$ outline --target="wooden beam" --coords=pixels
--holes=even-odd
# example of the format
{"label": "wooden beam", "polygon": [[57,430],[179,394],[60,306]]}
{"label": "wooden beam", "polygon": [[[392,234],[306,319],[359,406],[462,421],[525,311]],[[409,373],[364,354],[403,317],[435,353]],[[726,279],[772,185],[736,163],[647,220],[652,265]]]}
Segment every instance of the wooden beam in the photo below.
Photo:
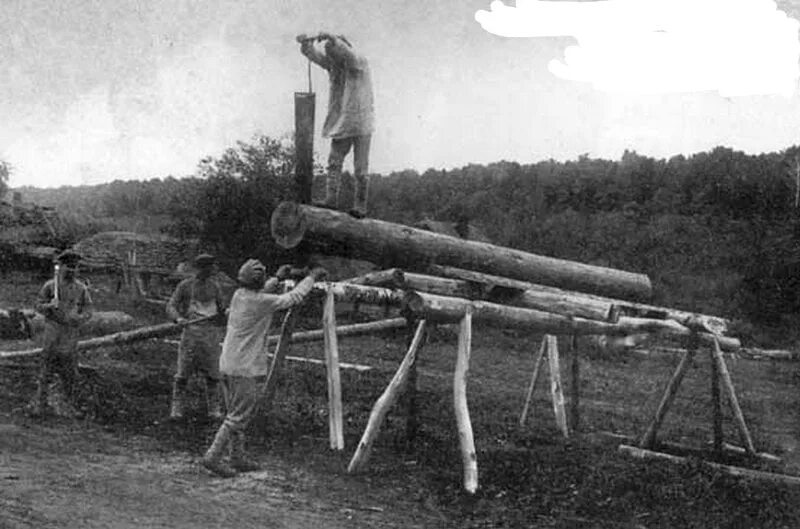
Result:
{"label": "wooden beam", "polygon": [[535,358],[533,371],[520,417],[519,422],[520,427],[524,426],[527,418],[528,412],[533,396],[535,388],[547,349],[547,337],[545,336],[542,340],[539,350]]}
{"label": "wooden beam", "polygon": [[580,360],[577,337],[571,334],[570,339],[571,361],[571,393],[570,404],[572,421],[571,425],[573,432],[578,432],[580,427]]}
{"label": "wooden beam", "polygon": [[[315,296],[323,297],[331,292],[337,302],[354,303],[369,305],[395,307],[401,307],[404,297],[403,291],[392,289],[340,282],[316,282],[312,288],[310,295]],[[298,283],[292,280],[288,280],[283,283],[291,290]]]}
{"label": "wooden beam", "polygon": [[723,434],[723,429],[721,405],[720,383],[719,372],[713,351],[710,351],[711,391],[712,422],[713,440],[713,449],[715,454],[721,455],[724,441]]}
{"label": "wooden beam", "polygon": [[303,241],[319,253],[367,260],[383,266],[423,271],[432,263],[465,268],[572,290],[615,296],[625,299],[648,299],[652,293],[651,281],[645,275],[544,256],[480,242],[467,240],[373,219],[355,219],[342,212],[284,201],[275,209],[271,221],[272,234],[278,244],[285,248],[293,248]]}
{"label": "wooden beam", "polygon": [[434,274],[498,288],[502,291],[511,292],[515,291],[520,292],[532,290],[543,296],[550,296],[557,300],[560,296],[575,299],[580,299],[580,303],[584,305],[596,304],[597,310],[603,310],[604,306],[612,309],[612,322],[619,316],[640,317],[652,319],[669,319],[685,325],[688,322],[701,321],[706,325],[710,325],[716,334],[725,334],[730,325],[730,321],[724,318],[682,310],[639,303],[587,293],[570,291],[548,286],[453,267],[437,265],[431,265],[428,270]]}
{"label": "wooden beam", "polygon": [[454,375],[453,393],[454,397],[454,405],[459,442],[463,462],[464,476],[463,484],[466,491],[471,494],[476,493],[478,486],[478,475],[477,458],[474,443],[473,432],[468,408],[466,391],[471,349],[472,321],[472,312],[468,310],[461,319],[458,342],[458,351]]}
{"label": "wooden beam", "polygon": [[683,354],[677,367],[667,386],[654,416],[640,442],[639,446],[643,448],[651,448],[655,443],[657,432],[660,427],[667,412],[673,401],[679,387],[691,363],[695,350],[691,348]]}
{"label": "wooden beam", "polygon": [[329,421],[330,447],[335,450],[344,450],[344,445],[340,375],[338,361],[338,348],[336,332],[335,307],[335,299],[333,291],[329,291],[325,299],[323,313],[324,345],[326,366],[327,370]]}
{"label": "wooden beam", "polygon": [[421,345],[425,329],[425,321],[421,320],[417,326],[415,334],[408,351],[392,379],[373,407],[366,427],[356,450],[348,466],[348,473],[353,473],[364,469],[369,459],[373,444],[387,413],[396,402],[406,384],[410,370],[415,360],[416,354]]}
{"label": "wooden beam", "polygon": [[310,92],[295,92],[294,97],[295,119],[295,133],[294,137],[295,147],[295,196],[297,201],[307,204],[311,202],[314,171],[313,162],[314,129],[315,115],[315,93]]}
{"label": "wooden beam", "polygon": [[403,272],[397,268],[383,270],[369,273],[359,276],[341,281],[344,283],[379,287],[400,288],[399,285],[402,281]]}
{"label": "wooden beam", "polygon": [[[472,301],[459,298],[440,296],[418,292],[406,292],[404,302],[405,308],[430,322],[458,322],[469,306],[476,321],[502,327],[517,328],[557,335],[597,335],[620,336],[641,333],[660,333],[677,336],[690,336],[694,332],[675,321],[622,317],[615,323],[604,322],[582,318],[575,318],[534,309],[514,307],[481,301]],[[716,337],[724,348],[738,349],[741,344],[737,339],[725,337]],[[699,334],[701,340],[713,343],[715,337],[710,334]]]}
{"label": "wooden beam", "polygon": [[741,409],[738,400],[729,371],[723,357],[719,342],[715,340],[712,355],[723,384],[727,391],[730,404],[734,414],[735,422],[739,431],[743,445],[749,454],[754,455],[755,449]]}
{"label": "wooden beam", "polygon": [[551,384],[551,394],[553,407],[556,423],[565,438],[569,438],[569,430],[568,428],[560,369],[560,361],[558,347],[557,337],[549,334],[546,338],[548,343],[547,354],[548,359]]}
{"label": "wooden beam", "polygon": [[[700,460],[701,464],[733,476],[796,486],[800,485],[800,477],[754,470]],[[690,460],[686,458],[626,445],[620,445],[618,449],[621,452],[640,459],[658,459],[679,464],[684,464]]]}

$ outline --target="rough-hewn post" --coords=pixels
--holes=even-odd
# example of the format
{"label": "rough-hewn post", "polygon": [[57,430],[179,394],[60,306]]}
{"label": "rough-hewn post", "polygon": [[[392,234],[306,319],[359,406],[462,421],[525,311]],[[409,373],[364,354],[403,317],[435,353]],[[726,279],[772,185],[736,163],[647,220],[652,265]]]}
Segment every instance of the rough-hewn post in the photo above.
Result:
{"label": "rough-hewn post", "polygon": [[295,110],[295,167],[296,201],[310,205],[312,197],[313,175],[313,154],[315,110],[315,94],[311,92],[296,92],[294,96]]}
{"label": "rough-hewn post", "polygon": [[414,363],[417,352],[422,343],[425,329],[425,320],[419,322],[407,353],[390,382],[373,407],[365,429],[356,451],[351,460],[348,467],[348,473],[358,472],[365,467],[369,459],[373,443],[379,432],[380,428],[387,413],[396,402],[403,389],[406,385],[411,367]]}
{"label": "rough-hewn post", "polygon": [[325,358],[327,371],[328,391],[329,425],[330,445],[333,450],[344,450],[341,387],[338,354],[338,348],[336,332],[335,307],[334,294],[329,290],[324,303],[323,318],[324,340]]}
{"label": "rough-hewn post", "polygon": [[458,342],[458,351],[454,375],[454,405],[459,442],[462,456],[464,475],[464,488],[470,494],[475,493],[478,487],[478,475],[477,458],[475,450],[473,432],[469,415],[466,392],[471,348],[471,335],[472,331],[471,318],[471,312],[467,311],[461,321]]}

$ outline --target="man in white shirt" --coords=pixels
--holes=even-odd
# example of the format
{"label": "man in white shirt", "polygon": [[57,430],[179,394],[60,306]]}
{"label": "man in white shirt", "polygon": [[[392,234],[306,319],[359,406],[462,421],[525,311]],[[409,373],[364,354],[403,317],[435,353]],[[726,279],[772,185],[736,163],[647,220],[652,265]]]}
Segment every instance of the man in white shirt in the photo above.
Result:
{"label": "man in white shirt", "polygon": [[[326,183],[326,197],[323,206],[338,210],[341,173],[345,157],[352,147],[354,153],[353,157],[355,186],[355,194],[350,214],[358,218],[364,217],[367,213],[369,149],[374,126],[374,99],[370,67],[365,57],[357,53],[344,36],[321,32],[317,36],[298,35],[297,40],[301,45],[301,52],[313,62],[328,71],[330,82],[328,112],[323,128],[323,137],[331,137],[331,146]],[[319,50],[314,46],[317,41],[324,42],[324,51]]]}
{"label": "man in white shirt", "polygon": [[[258,465],[246,459],[244,451],[245,429],[255,414],[258,400],[269,371],[268,350],[268,337],[274,313],[291,307],[300,303],[310,291],[315,281],[325,275],[325,269],[316,268],[290,292],[279,295],[275,292],[279,279],[286,276],[291,268],[287,265],[280,268],[275,277],[266,282],[266,268],[260,261],[250,259],[242,265],[237,276],[240,286],[235,292],[231,300],[226,333],[218,366],[223,377],[223,389],[227,414],[202,462],[205,468],[221,477],[233,477],[238,472],[245,472],[258,469]],[[230,445],[230,466],[222,460],[225,450]]]}

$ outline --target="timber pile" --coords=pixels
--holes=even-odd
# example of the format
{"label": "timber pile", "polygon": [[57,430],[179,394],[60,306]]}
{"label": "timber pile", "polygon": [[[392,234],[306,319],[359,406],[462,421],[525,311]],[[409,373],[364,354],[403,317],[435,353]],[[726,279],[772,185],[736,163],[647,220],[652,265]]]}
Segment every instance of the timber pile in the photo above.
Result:
{"label": "timber pile", "polygon": [[130,261],[131,256],[135,251],[135,259],[137,267],[142,271],[168,274],[174,271],[178,263],[189,260],[198,252],[198,242],[194,240],[183,240],[165,236],[139,234],[131,232],[112,231],[99,233],[78,242],[72,248],[83,256],[85,265],[90,268],[117,268]]}

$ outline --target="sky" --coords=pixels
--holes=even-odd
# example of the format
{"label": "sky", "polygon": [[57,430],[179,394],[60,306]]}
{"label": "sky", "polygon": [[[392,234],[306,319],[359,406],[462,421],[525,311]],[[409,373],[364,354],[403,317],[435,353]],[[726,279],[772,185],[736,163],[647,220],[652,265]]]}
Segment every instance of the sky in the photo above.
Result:
{"label": "sky", "polygon": [[[406,169],[445,169],[506,160],[529,163],[547,159],[565,160],[584,155],[617,160],[626,149],[658,158],[692,154],[722,145],[750,153],[779,151],[800,143],[800,98],[798,82],[800,0],[605,0],[601,1],[375,0],[2,0],[0,19],[0,158],[14,166],[9,184],[49,187],[194,174],[199,161],[261,134],[289,140],[293,132],[293,93],[308,90],[308,64],[295,41],[296,34],[323,31],[344,34],[371,64],[376,100],[376,129],[371,146],[370,171],[383,174]],[[322,163],[328,155],[328,141],[320,137],[328,100],[327,73],[314,66],[312,84],[317,103],[315,152]]]}

